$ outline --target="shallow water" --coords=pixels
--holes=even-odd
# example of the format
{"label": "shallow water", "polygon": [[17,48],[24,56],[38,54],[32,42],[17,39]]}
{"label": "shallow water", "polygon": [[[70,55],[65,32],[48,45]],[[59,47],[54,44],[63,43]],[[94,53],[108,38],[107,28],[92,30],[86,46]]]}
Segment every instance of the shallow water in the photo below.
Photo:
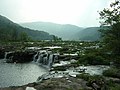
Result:
{"label": "shallow water", "polygon": [[48,71],[47,69],[37,65],[38,64],[33,63],[33,62],[21,64],[7,63],[3,62],[5,61],[1,59],[0,62],[0,87],[16,86],[18,86],[26,84],[33,82],[35,82],[39,76],[40,76],[48,72]]}

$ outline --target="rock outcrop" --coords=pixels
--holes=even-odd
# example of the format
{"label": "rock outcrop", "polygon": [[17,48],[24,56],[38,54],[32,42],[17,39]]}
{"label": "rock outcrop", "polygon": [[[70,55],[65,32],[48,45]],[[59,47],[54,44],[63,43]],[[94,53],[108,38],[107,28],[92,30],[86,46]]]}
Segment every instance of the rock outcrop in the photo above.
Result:
{"label": "rock outcrop", "polygon": [[33,56],[35,55],[35,52],[31,51],[16,51],[12,52],[6,52],[5,58],[7,63],[14,63],[14,62],[18,63],[22,63],[29,62],[33,60]]}

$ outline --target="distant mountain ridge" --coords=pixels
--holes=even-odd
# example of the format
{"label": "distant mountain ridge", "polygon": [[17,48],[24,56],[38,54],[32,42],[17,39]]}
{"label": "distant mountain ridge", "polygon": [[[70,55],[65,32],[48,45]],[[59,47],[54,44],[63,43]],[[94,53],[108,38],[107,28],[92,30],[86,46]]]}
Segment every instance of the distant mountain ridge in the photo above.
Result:
{"label": "distant mountain ridge", "polygon": [[[88,40],[89,41],[93,41],[100,40],[100,32],[98,30],[101,28],[99,27],[92,27],[84,28],[73,25],[67,24],[59,24],[47,22],[40,22],[24,23],[20,24],[20,25],[13,22],[7,18],[3,16],[0,15],[0,39],[3,39],[4,41],[4,37],[12,38],[10,37],[12,37],[11,33],[16,30],[18,34],[22,32],[24,32],[28,34],[30,38],[31,37],[34,40],[51,40],[55,37],[54,36],[49,34],[54,34],[56,36],[60,37],[64,40],[80,40],[84,41]],[[29,29],[30,28],[32,29]]]}
{"label": "distant mountain ridge", "polygon": [[76,40],[76,38],[75,34],[83,29],[83,28],[73,25],[67,24],[59,24],[48,22],[32,22],[28,23],[21,23],[20,25],[28,28],[35,29],[47,32],[51,34],[53,34],[57,36],[62,38],[64,40]]}
{"label": "distant mountain ridge", "polygon": [[79,40],[86,41],[95,41],[100,40],[101,35],[102,34],[98,31],[102,28],[98,27],[90,27],[86,28],[76,34],[76,36],[77,36]]}
{"label": "distant mountain ridge", "polygon": [[10,34],[14,31],[16,31],[19,35],[19,33],[24,32],[28,34],[29,36],[30,37],[34,40],[52,40],[53,39],[53,35],[49,35],[49,33],[42,31],[34,30],[27,28],[25,28],[21,26],[20,25],[13,22],[7,18],[3,16],[0,15],[0,38],[7,37],[8,37],[9,40],[9,37],[12,37],[12,34]]}
{"label": "distant mountain ridge", "polygon": [[64,40],[80,40],[87,41],[85,40],[92,41],[100,40],[100,32],[98,30],[101,28],[97,27],[90,27],[86,28],[80,27],[74,25],[66,24],[59,24],[48,22],[30,22],[28,23],[21,23],[20,25],[24,26],[25,27],[32,28],[30,29],[35,29],[48,32],[55,35],[60,37]]}

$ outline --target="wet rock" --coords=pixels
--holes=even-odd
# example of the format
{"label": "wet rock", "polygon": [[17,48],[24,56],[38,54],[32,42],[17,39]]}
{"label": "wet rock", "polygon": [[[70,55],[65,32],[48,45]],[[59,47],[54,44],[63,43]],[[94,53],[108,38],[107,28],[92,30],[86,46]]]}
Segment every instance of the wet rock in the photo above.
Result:
{"label": "wet rock", "polygon": [[96,83],[92,83],[92,87],[96,90],[101,90],[100,85],[99,87]]}
{"label": "wet rock", "polygon": [[22,63],[29,62],[33,60],[33,55],[34,57],[35,52],[19,51],[15,51],[17,52],[13,52],[7,53],[6,57],[6,61],[7,63],[11,63],[15,62],[18,63]]}
{"label": "wet rock", "polygon": [[0,47],[0,59],[3,59],[5,54],[5,51],[3,47]]}
{"label": "wet rock", "polygon": [[15,61],[21,63],[28,62],[33,60],[33,55],[36,53],[32,52],[16,52],[15,54],[14,52],[13,61]]}

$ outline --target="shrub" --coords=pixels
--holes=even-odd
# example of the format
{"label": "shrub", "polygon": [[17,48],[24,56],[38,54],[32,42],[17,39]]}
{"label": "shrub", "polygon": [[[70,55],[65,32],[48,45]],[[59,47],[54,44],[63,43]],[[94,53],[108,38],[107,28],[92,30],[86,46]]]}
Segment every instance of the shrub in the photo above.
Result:
{"label": "shrub", "polygon": [[108,88],[110,88],[110,90],[120,90],[120,85],[118,84],[114,84]]}
{"label": "shrub", "polygon": [[105,60],[106,59],[101,56],[97,56],[94,54],[86,54],[88,55],[81,56],[80,60],[79,58],[79,63],[85,64],[86,66],[86,64],[95,65],[108,65],[109,63],[109,61]]}
{"label": "shrub", "polygon": [[89,80],[90,75],[89,74],[81,73],[83,74],[79,74],[75,77],[80,78],[86,80],[86,81]]}
{"label": "shrub", "polygon": [[110,69],[103,71],[103,75],[109,77],[111,77],[120,78],[120,69],[114,68],[110,68]]}

